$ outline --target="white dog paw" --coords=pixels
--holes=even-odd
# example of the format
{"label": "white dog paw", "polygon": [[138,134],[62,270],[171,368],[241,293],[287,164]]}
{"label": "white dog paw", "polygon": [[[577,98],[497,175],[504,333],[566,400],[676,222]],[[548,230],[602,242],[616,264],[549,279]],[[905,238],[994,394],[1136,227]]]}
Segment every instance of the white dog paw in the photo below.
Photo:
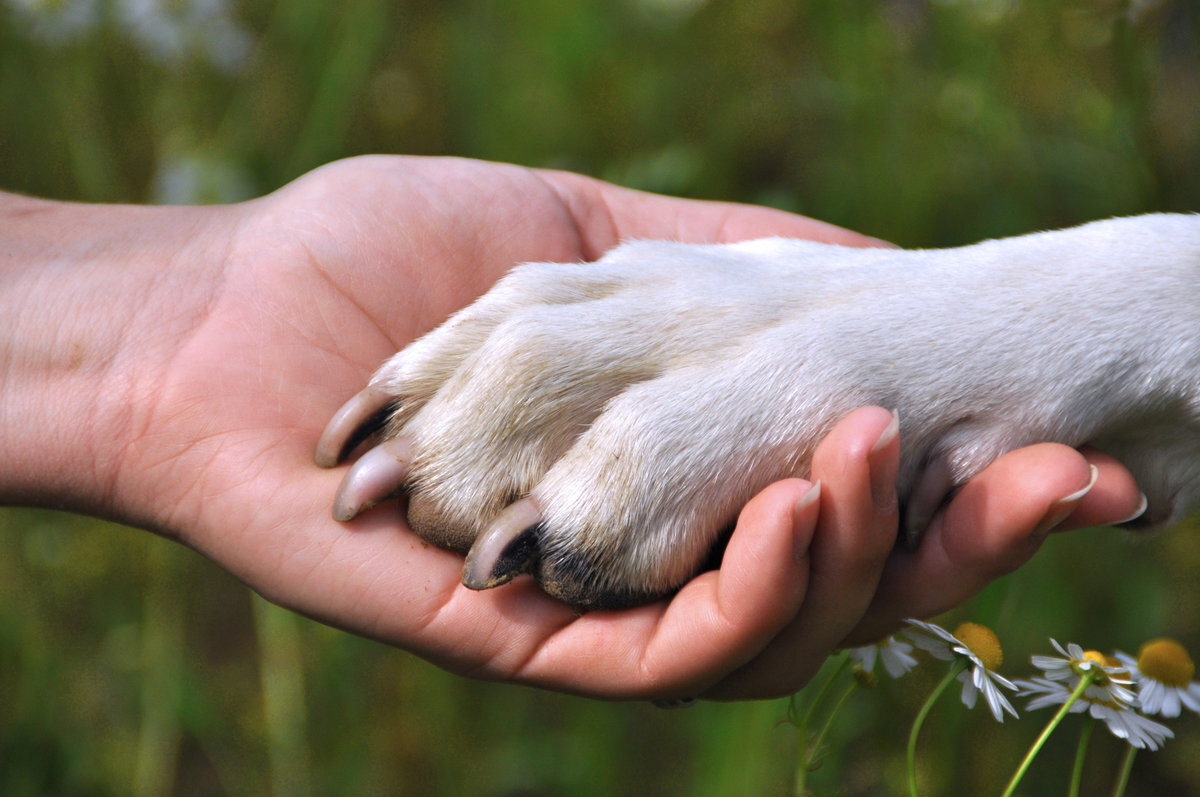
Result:
{"label": "white dog paw", "polygon": [[468,554],[463,580],[479,589],[530,571],[547,591],[579,607],[614,607],[652,600],[676,589],[704,565],[748,498],[776,479],[806,474],[814,446],[838,419],[864,403],[896,408],[903,422],[899,491],[907,506],[906,532],[915,537],[949,493],[1003,452],[1039,440],[1105,445],[1135,472],[1150,500],[1150,519],[1165,520],[1192,505],[1200,475],[1200,219],[1151,215],[948,251],[860,250],[774,239],[718,247],[646,242],[624,245],[591,264],[528,264],[517,268],[478,301],[388,361],[331,422],[318,446],[317,463],[331,467],[372,434],[377,442],[349,471],[335,500],[334,517],[345,520],[406,490],[410,526],[429,541]]}

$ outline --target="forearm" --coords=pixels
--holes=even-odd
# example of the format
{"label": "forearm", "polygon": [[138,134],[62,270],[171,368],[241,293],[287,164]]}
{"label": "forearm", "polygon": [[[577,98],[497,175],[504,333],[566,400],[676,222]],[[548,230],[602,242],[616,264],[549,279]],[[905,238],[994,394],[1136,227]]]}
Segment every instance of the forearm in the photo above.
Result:
{"label": "forearm", "polygon": [[196,209],[70,204],[0,194],[0,499],[1,503],[51,506],[111,515],[122,453],[151,394],[154,366],[162,363],[202,310],[204,283],[193,263],[195,226],[204,214]]}

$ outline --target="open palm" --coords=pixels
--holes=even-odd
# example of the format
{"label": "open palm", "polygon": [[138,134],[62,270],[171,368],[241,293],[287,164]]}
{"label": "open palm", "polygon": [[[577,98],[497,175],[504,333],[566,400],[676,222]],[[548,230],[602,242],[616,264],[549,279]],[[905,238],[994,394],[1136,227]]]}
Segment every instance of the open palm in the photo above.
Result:
{"label": "open palm", "polygon": [[[203,234],[222,237],[209,248],[220,255],[198,272],[186,302],[159,301],[149,312],[187,318],[170,345],[147,356],[146,400],[120,464],[119,492],[127,496],[155,495],[149,508],[125,509],[128,518],[181,539],[229,569],[269,599],[340,627],[399,645],[457,672],[609,697],[759,697],[797,689],[847,635],[879,632],[898,616],[946,609],[1033,553],[1025,538],[1051,503],[1087,479],[1084,457],[1060,446],[1035,447],[1000,461],[957,498],[958,512],[978,515],[997,485],[1028,481],[1027,507],[1008,507],[984,519],[972,544],[962,531],[933,530],[935,554],[896,559],[894,507],[871,492],[872,473],[885,472],[897,444],[871,451],[891,420],[881,409],[859,411],[835,430],[814,462],[814,480],[821,478],[820,501],[806,503],[810,484],[793,479],[770,487],[745,509],[721,571],[696,578],[674,600],[623,612],[596,612],[581,616],[541,593],[529,578],[480,594],[460,586],[461,557],[426,544],[408,529],[400,504],[386,503],[348,525],[333,521],[329,506],[344,471],[321,471],[311,463],[316,439],[332,412],[360,387],[378,363],[482,293],[518,261],[593,259],[624,238],[650,237],[697,241],[735,240],[773,234],[869,245],[870,240],[810,220],[764,209],[666,199],[628,191],[574,175],[458,160],[376,157],[333,163],[260,200],[213,211]],[[1080,510],[1080,522],[1103,519],[1113,500]],[[935,597],[916,587],[932,576],[946,582]],[[1123,473],[1116,464],[1090,454],[1110,475]]]}

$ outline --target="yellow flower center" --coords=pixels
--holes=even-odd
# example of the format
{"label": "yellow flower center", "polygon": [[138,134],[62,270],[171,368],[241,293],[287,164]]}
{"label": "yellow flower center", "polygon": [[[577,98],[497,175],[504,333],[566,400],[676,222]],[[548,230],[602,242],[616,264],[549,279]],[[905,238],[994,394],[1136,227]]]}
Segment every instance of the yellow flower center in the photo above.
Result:
{"label": "yellow flower center", "polygon": [[1083,675],[1085,670],[1080,666],[1090,662],[1113,671],[1109,672],[1101,670],[1092,670],[1093,682],[1100,685],[1106,685],[1113,681],[1120,683],[1128,682],[1131,677],[1128,670],[1119,659],[1093,649],[1085,651],[1078,665],[1072,663],[1072,668],[1078,675]]}
{"label": "yellow flower center", "polygon": [[1187,687],[1195,674],[1195,664],[1183,646],[1174,640],[1166,638],[1150,640],[1141,647],[1137,662],[1138,668],[1144,675],[1168,686],[1180,688]]}
{"label": "yellow flower center", "polygon": [[980,624],[970,622],[966,622],[959,625],[954,631],[953,636],[961,642],[977,657],[988,670],[996,671],[1003,663],[1003,655],[1000,641],[994,632],[989,628]]}

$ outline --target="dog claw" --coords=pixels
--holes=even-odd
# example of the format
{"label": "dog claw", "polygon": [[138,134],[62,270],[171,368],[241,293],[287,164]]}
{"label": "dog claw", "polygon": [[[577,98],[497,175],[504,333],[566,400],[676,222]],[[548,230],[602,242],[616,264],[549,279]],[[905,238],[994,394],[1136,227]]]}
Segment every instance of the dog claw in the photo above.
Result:
{"label": "dog claw", "polygon": [[538,558],[538,538],[541,532],[542,512],[530,498],[524,498],[510,505],[500,513],[474,543],[466,557],[462,579],[464,585],[473,590],[489,589],[506,583],[518,575],[531,570]]}
{"label": "dog claw", "polygon": [[327,424],[318,442],[315,455],[315,462],[320,467],[329,468],[337,465],[360,443],[381,425],[394,404],[394,398],[372,387],[367,387],[344,404]]}
{"label": "dog claw", "polygon": [[410,438],[401,437],[389,440],[371,449],[350,468],[340,485],[334,500],[333,515],[336,520],[346,522],[372,506],[397,494],[407,478],[411,465],[413,443]]}

